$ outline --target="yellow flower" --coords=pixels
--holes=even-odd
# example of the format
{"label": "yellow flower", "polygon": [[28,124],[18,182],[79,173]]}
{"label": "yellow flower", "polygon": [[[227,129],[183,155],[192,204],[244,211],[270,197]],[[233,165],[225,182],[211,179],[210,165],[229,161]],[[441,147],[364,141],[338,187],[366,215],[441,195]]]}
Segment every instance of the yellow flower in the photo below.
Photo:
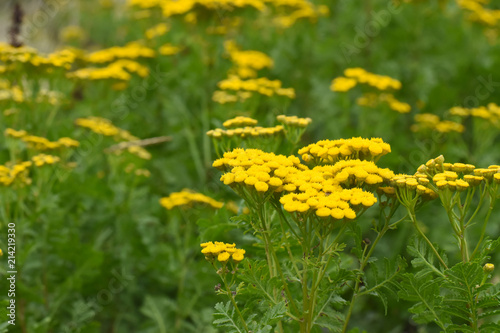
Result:
{"label": "yellow flower", "polygon": [[356,80],[349,78],[342,77],[338,77],[333,80],[331,84],[330,88],[332,91],[341,92],[345,92],[350,90],[356,86],[357,82]]}
{"label": "yellow flower", "polygon": [[223,252],[219,254],[217,259],[218,259],[219,262],[225,263],[229,260],[230,256],[231,255],[227,252]]}

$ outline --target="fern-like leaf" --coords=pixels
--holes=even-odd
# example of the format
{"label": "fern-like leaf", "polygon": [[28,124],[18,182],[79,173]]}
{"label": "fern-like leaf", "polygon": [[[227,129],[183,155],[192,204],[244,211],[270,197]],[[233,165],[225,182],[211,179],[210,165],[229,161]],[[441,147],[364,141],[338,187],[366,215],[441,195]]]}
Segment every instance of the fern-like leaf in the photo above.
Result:
{"label": "fern-like leaf", "polygon": [[[383,304],[386,316],[388,307],[387,302],[388,297],[398,297],[398,286],[397,279],[398,275],[402,273],[406,267],[406,263],[402,258],[398,256],[395,261],[384,258],[383,264],[380,265],[375,262],[371,262],[369,271],[368,269],[365,276],[365,289],[359,295],[368,294],[376,296],[380,299]],[[380,271],[378,266],[382,266]]]}

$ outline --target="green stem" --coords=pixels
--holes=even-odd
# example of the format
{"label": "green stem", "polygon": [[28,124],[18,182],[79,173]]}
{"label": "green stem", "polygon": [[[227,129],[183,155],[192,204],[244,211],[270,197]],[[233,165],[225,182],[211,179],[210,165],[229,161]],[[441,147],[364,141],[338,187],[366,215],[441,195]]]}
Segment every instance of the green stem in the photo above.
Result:
{"label": "green stem", "polygon": [[[248,333],[250,332],[244,319],[238,307],[231,290],[227,284],[225,276],[224,275],[222,279],[226,288],[226,290],[235,309],[243,325],[246,332]],[[225,269],[225,267],[221,268],[224,269]]]}
{"label": "green stem", "polygon": [[449,269],[448,268],[446,264],[437,251],[429,239],[427,238],[418,225],[418,223],[416,220],[416,216],[414,211],[408,207],[407,208],[408,212],[411,220],[417,231],[421,236],[428,244],[440,262],[445,268],[445,269]]}
{"label": "green stem", "polygon": [[489,209],[486,216],[482,227],[481,232],[480,238],[474,250],[471,255],[471,260],[475,256],[477,251],[478,251],[481,244],[482,243],[485,236],[486,228],[488,223],[495,204],[495,202],[494,198],[490,198],[490,204]]}

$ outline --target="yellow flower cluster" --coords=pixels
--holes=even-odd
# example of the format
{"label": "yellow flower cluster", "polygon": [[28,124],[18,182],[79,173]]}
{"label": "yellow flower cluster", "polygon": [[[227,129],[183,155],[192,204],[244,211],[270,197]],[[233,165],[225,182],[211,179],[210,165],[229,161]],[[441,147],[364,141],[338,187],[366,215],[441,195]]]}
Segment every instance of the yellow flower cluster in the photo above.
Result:
{"label": "yellow flower cluster", "polygon": [[356,218],[356,210],[370,207],[378,201],[372,193],[366,192],[359,188],[352,189],[339,189],[333,192],[318,192],[313,190],[300,193],[290,193],[283,196],[280,201],[287,212],[294,213],[294,212],[306,214],[310,211],[314,211],[317,216],[323,218],[331,217],[337,220],[347,219],[352,220]]}
{"label": "yellow flower cluster", "polygon": [[331,90],[337,92],[344,92],[348,91],[354,87],[356,86],[357,82],[355,79],[342,77],[338,77],[334,79],[333,79],[332,83],[330,87]]}
{"label": "yellow flower cluster", "polygon": [[330,173],[335,183],[340,184],[345,188],[360,187],[367,185],[373,188],[378,187],[385,183],[387,184],[394,176],[394,172],[387,168],[379,168],[374,162],[356,159],[354,160],[341,160],[332,165],[321,166],[316,168],[321,168],[326,172]]}
{"label": "yellow flower cluster", "polygon": [[391,180],[392,190],[388,187],[383,190],[386,195],[391,196],[395,191],[401,197],[409,198],[409,194],[415,193],[421,196],[425,200],[432,200],[438,197],[437,193],[430,187],[430,183],[429,176],[425,174],[417,173],[414,175],[409,175],[403,174],[395,175]]}
{"label": "yellow flower cluster", "polygon": [[173,209],[174,207],[190,205],[195,203],[200,204],[206,204],[212,207],[217,209],[221,208],[224,204],[209,197],[200,193],[196,193],[185,189],[180,192],[171,193],[168,197],[164,197],[160,199],[160,204],[164,207],[169,210]]}
{"label": "yellow flower cluster", "polygon": [[153,58],[155,55],[155,51],[152,49],[142,45],[138,42],[131,42],[122,47],[117,46],[106,49],[99,50],[92,53],[86,56],[85,59],[87,62],[94,63],[104,63],[113,61],[117,59],[126,59],[149,58]]}
{"label": "yellow flower cluster", "polygon": [[230,11],[235,8],[241,8],[249,6],[261,10],[265,8],[264,2],[260,0],[128,0],[128,5],[143,8],[161,7],[164,17],[170,17],[176,15],[184,14],[190,11],[198,4],[208,9],[213,10],[224,9]]}
{"label": "yellow flower cluster", "polygon": [[368,72],[361,68],[349,68],[344,71],[345,77],[339,77],[334,79],[330,88],[333,91],[345,92],[355,87],[358,83],[362,84],[366,84],[381,90],[393,89],[397,90],[401,89],[401,82],[388,76],[379,75]]}
{"label": "yellow flower cluster", "polygon": [[[125,142],[134,141],[139,141],[140,139],[134,136],[129,132],[113,125],[111,121],[107,119],[99,117],[90,117],[86,118],[79,118],[75,120],[75,124],[78,126],[90,129],[92,132],[106,136],[114,137],[115,141]],[[151,155],[147,150],[142,147],[138,145],[131,145],[126,147],[128,152],[137,156],[140,158],[149,160],[151,159]],[[119,149],[115,152],[118,154],[122,151]]]}
{"label": "yellow flower cluster", "polygon": [[382,139],[378,138],[365,139],[357,136],[357,138],[332,140],[322,140],[302,148],[298,152],[302,157],[305,162],[313,161],[316,164],[332,164],[339,160],[348,159],[354,159],[376,161],[381,157],[392,151],[391,150],[390,145],[382,141]]}
{"label": "yellow flower cluster", "polygon": [[60,161],[60,158],[56,156],[43,154],[39,154],[32,157],[32,160],[35,166],[40,167],[46,164],[50,165],[53,164],[54,164]]}
{"label": "yellow flower cluster", "polygon": [[208,242],[200,244],[202,248],[201,253],[204,254],[207,260],[212,261],[215,257],[220,262],[226,264],[232,257],[233,262],[237,264],[243,260],[246,252],[244,249],[238,249],[234,243],[233,244],[221,242]]}
{"label": "yellow flower cluster", "polygon": [[308,126],[312,121],[312,119],[308,117],[306,118],[300,118],[296,116],[292,116],[278,115],[277,120],[283,124],[289,126],[301,127],[303,128]]}
{"label": "yellow flower cluster", "polygon": [[243,101],[251,97],[252,93],[251,92],[243,91],[238,91],[236,95],[231,94],[225,91],[220,90],[216,90],[213,94],[212,99],[215,102],[221,104],[231,103],[239,101]]}
{"label": "yellow flower cluster", "polygon": [[61,138],[56,141],[51,141],[43,137],[33,136],[35,135],[29,135],[26,131],[22,130],[17,131],[8,127],[5,131],[5,136],[20,139],[24,142],[27,143],[28,147],[32,148],[36,150],[53,150],[63,148],[72,148],[80,146],[79,142],[73,139],[66,137]]}
{"label": "yellow flower cluster", "polygon": [[493,103],[489,103],[486,107],[482,106],[475,108],[470,109],[461,107],[454,107],[449,110],[449,114],[462,117],[466,117],[470,116],[478,118],[486,119],[495,125],[500,125],[500,108],[497,104]]}
{"label": "yellow flower cluster", "polygon": [[168,43],[163,45],[159,48],[159,51],[158,51],[160,55],[168,56],[170,55],[174,55],[180,52],[183,49],[180,47],[174,46]]}
{"label": "yellow flower cluster", "polygon": [[224,153],[223,157],[214,161],[213,166],[226,173],[222,175],[220,179],[225,185],[236,186],[240,185],[260,192],[266,192],[269,190],[276,192],[280,192],[286,189],[284,182],[292,179],[294,174],[297,174],[299,170],[307,169],[296,156],[275,155],[274,153],[267,153],[257,149],[245,149],[237,148],[230,152]]}
{"label": "yellow flower cluster", "polygon": [[479,22],[485,25],[494,27],[497,26],[500,20],[500,10],[496,9],[492,9],[486,8],[482,5],[490,1],[476,0],[457,0],[457,2],[461,8],[470,12],[469,18],[470,20]]}
{"label": "yellow flower cluster", "polygon": [[18,163],[11,166],[5,165],[0,165],[0,184],[4,186],[10,186],[15,184],[26,185],[31,184],[31,180],[28,176],[29,169],[27,168],[31,167],[32,163],[31,161],[23,161],[25,162]]}
{"label": "yellow flower cluster", "polygon": [[233,137],[247,138],[252,137],[271,137],[283,132],[283,126],[278,125],[273,127],[262,127],[258,126],[254,127],[247,127],[230,129],[226,130],[218,128],[214,130],[209,130],[207,133],[208,136],[216,139],[226,137],[230,138]]}
{"label": "yellow flower cluster", "polygon": [[150,28],[145,31],[145,37],[148,39],[153,39],[153,38],[161,36],[165,34],[170,30],[170,26],[165,23],[160,23]]}
{"label": "yellow flower cluster", "polygon": [[228,120],[226,120],[222,125],[226,128],[231,128],[247,126],[255,126],[258,122],[258,121],[249,117],[239,116],[236,117]]}
{"label": "yellow flower cluster", "polygon": [[224,46],[229,55],[231,61],[237,68],[232,70],[237,73],[239,77],[243,78],[256,77],[258,73],[255,71],[265,68],[271,68],[273,65],[273,61],[270,57],[265,54],[261,52],[252,50],[242,51],[238,48],[235,42],[231,40],[225,42]]}
{"label": "yellow flower cluster", "polygon": [[427,113],[423,113],[421,114],[415,115],[415,119],[416,123],[411,126],[411,130],[415,132],[423,131],[428,130],[435,130],[441,133],[445,133],[454,132],[462,133],[465,131],[465,127],[459,123],[447,120],[440,120],[439,116],[433,114]]}
{"label": "yellow flower cluster", "polygon": [[264,77],[255,79],[242,80],[239,76],[230,75],[227,79],[223,80],[218,83],[219,88],[223,90],[242,91],[256,92],[263,95],[270,96],[276,95],[283,96],[290,98],[295,98],[295,92],[293,88],[282,88],[282,83],[278,80],[270,80]]}
{"label": "yellow flower cluster", "polygon": [[368,93],[357,99],[357,104],[363,106],[370,107],[374,107],[378,106],[380,102],[386,103],[391,109],[400,113],[407,113],[411,111],[411,107],[409,104],[402,102],[398,100],[391,94],[382,94]]}
{"label": "yellow flower cluster", "polygon": [[90,129],[92,131],[98,134],[101,134],[107,136],[114,136],[119,135],[120,131],[119,127],[114,126],[110,120],[104,118],[96,117],[90,117],[86,118],[79,118],[75,120],[75,124],[78,126]]}
{"label": "yellow flower cluster", "polygon": [[474,187],[479,185],[483,182],[487,182],[489,184],[493,182],[497,182],[497,178],[500,178],[497,174],[500,174],[500,165],[491,165],[487,168],[476,168],[473,164],[455,163],[444,163],[444,158],[442,155],[434,159],[429,160],[426,164],[421,165],[418,169],[416,176],[425,176],[432,177],[432,181],[437,189],[440,190],[448,189],[452,191],[462,191],[466,190],[470,187]]}
{"label": "yellow flower cluster", "polygon": [[69,49],[65,49],[49,54],[45,56],[38,53],[38,51],[32,48],[24,46],[20,47],[13,47],[6,43],[0,42],[0,61],[7,63],[28,63],[34,66],[49,66],[69,69],[77,56],[76,51]]}
{"label": "yellow flower cluster", "polygon": [[279,6],[281,2],[287,5],[295,5],[297,9],[288,15],[279,16],[273,20],[275,24],[284,28],[287,28],[293,25],[298,20],[304,18],[315,19],[321,16],[326,16],[329,14],[329,10],[327,6],[323,5],[315,6],[311,3],[307,1],[302,0],[298,1],[292,1],[283,0],[279,1],[276,1],[275,6]]}
{"label": "yellow flower cluster", "polygon": [[142,77],[147,77],[149,74],[149,68],[134,61],[126,59],[121,59],[111,63],[105,67],[99,68],[93,67],[83,68],[67,74],[68,78],[75,78],[85,80],[94,80],[113,79],[127,81],[131,79],[130,73],[136,73]]}

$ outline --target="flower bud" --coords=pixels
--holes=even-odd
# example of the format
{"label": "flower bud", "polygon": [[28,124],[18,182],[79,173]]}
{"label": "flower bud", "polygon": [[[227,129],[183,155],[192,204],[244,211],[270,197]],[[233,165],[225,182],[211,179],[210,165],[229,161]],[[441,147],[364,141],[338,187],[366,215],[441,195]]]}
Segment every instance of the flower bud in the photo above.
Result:
{"label": "flower bud", "polygon": [[486,273],[491,273],[494,269],[495,268],[494,264],[488,263],[486,263],[483,267],[483,271]]}

